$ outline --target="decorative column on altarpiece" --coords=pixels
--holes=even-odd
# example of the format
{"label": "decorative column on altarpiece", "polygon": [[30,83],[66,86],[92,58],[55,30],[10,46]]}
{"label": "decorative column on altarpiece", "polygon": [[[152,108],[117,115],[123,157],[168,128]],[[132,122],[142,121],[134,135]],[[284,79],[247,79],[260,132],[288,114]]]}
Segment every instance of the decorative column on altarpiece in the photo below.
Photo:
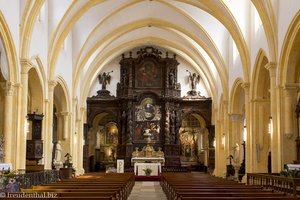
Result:
{"label": "decorative column on altarpiece", "polygon": [[165,111],[166,109],[166,113],[165,128],[165,144],[170,144],[170,116],[169,103],[166,104],[166,108]]}

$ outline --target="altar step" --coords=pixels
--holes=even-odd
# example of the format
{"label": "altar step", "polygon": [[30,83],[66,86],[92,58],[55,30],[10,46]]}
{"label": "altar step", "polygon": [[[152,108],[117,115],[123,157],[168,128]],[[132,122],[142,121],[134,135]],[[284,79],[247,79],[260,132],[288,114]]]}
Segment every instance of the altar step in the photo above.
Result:
{"label": "altar step", "polygon": [[160,176],[135,176],[135,181],[160,181]]}
{"label": "altar step", "polygon": [[167,200],[166,196],[161,187],[159,182],[149,182],[151,181],[144,182],[138,181],[140,182],[135,182],[135,186],[133,188],[128,200]]}

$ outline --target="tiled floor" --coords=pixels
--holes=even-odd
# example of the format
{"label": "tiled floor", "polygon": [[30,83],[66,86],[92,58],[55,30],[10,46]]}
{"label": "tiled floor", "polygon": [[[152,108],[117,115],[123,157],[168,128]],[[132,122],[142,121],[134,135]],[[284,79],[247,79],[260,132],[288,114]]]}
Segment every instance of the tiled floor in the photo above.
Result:
{"label": "tiled floor", "polygon": [[128,199],[129,200],[167,200],[166,196],[161,187],[159,182],[148,182],[136,181],[132,191]]}

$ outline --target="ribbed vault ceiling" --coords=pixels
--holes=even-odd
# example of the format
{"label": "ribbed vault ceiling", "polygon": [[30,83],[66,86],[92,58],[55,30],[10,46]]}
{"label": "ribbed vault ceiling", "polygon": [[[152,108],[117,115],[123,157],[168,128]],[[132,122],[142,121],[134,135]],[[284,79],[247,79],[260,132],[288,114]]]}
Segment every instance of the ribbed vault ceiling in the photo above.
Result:
{"label": "ribbed vault ceiling", "polygon": [[75,1],[67,0],[60,1],[54,0],[49,2],[49,12],[53,19],[51,25],[53,29],[49,46],[48,63],[48,70],[50,78],[55,76],[56,65],[61,52],[61,47],[68,35],[72,33],[73,75],[73,94],[79,94],[82,98],[86,97],[89,87],[103,66],[124,52],[142,45],[156,45],[175,52],[192,65],[201,75],[212,97],[216,98],[219,91],[228,91],[228,46],[230,37],[238,50],[242,65],[245,81],[249,80],[249,52],[243,34],[237,21],[225,3],[221,0],[130,0],[79,0]]}

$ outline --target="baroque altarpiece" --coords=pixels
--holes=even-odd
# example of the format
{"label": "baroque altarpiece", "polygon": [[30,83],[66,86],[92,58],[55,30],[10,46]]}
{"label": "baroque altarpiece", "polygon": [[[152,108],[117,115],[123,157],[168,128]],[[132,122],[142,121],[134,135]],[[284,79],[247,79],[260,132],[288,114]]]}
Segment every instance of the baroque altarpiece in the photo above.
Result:
{"label": "baroque altarpiece", "polygon": [[[113,96],[104,88],[98,91],[98,95],[91,97],[87,99],[87,123],[84,128],[85,139],[84,154],[84,167],[86,171],[89,171],[90,162],[88,150],[90,129],[95,118],[102,113],[107,113],[107,117],[115,119],[114,123],[118,129],[115,159],[125,159],[125,167],[130,167],[132,152],[137,148],[142,149],[148,142],[156,149],[161,148],[165,154],[165,166],[180,166],[181,145],[179,131],[182,125],[182,120],[187,116],[191,114],[199,114],[205,121],[206,127],[209,133],[209,148],[213,150],[214,128],[211,124],[211,98],[207,98],[199,96],[193,98],[181,97],[181,89],[180,85],[177,81],[178,62],[175,55],[169,55],[168,51],[164,56],[158,49],[151,47],[146,47],[138,50],[135,57],[131,51],[126,55],[123,54],[120,63],[120,80],[117,86],[117,96]],[[211,165],[213,165],[214,159],[214,152],[210,154]],[[145,136],[151,134],[150,138]]]}

